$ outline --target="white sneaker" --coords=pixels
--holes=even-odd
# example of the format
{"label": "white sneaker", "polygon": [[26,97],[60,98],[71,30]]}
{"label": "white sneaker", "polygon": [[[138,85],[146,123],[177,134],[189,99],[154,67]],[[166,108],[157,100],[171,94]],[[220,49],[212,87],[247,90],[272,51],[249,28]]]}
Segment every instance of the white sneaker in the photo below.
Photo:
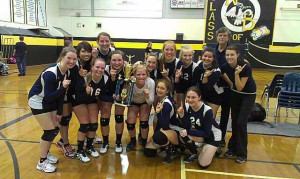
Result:
{"label": "white sneaker", "polygon": [[47,156],[47,160],[48,159],[50,164],[54,164],[58,162],[58,159],[50,154],[50,152],[48,152]]}
{"label": "white sneaker", "polygon": [[80,152],[77,152],[77,159],[78,159],[83,162],[85,162],[85,163],[90,161],[90,159],[85,155],[84,151]]}
{"label": "white sneaker", "polygon": [[102,144],[102,140],[99,138],[97,134],[95,134],[94,141],[94,143],[98,144]]}
{"label": "white sneaker", "polygon": [[47,158],[46,160],[41,163],[39,161],[36,167],[38,170],[43,171],[47,173],[51,173],[56,171],[56,167],[51,164]]}
{"label": "white sneaker", "polygon": [[104,144],[106,145],[102,144],[104,145],[100,148],[100,153],[102,154],[106,153],[109,147],[109,144]]}
{"label": "white sneaker", "polygon": [[98,152],[93,149],[95,148],[90,148],[92,149],[86,149],[85,152],[86,152],[91,155],[91,156],[95,158],[98,157],[99,157],[99,153]]}
{"label": "white sneaker", "polygon": [[117,153],[121,153],[123,151],[122,144],[116,144],[115,149],[116,154]]}

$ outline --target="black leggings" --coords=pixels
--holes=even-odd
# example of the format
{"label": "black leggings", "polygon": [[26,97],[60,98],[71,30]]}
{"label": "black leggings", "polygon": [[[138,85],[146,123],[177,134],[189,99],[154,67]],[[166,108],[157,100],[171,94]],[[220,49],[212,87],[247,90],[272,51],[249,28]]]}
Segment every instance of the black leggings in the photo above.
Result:
{"label": "black leggings", "polygon": [[230,150],[239,157],[247,158],[247,126],[248,118],[250,114],[252,108],[255,102],[256,95],[254,94],[241,94],[236,92],[232,92],[231,105],[232,128],[232,135],[229,141],[228,145],[228,149]]}

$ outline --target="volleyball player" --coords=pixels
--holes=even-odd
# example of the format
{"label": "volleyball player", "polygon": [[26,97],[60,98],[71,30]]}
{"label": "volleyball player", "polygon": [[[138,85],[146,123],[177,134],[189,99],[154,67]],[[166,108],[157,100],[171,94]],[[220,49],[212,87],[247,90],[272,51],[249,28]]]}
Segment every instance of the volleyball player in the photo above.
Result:
{"label": "volleyball player", "polygon": [[131,150],[135,147],[136,143],[136,134],[135,125],[137,117],[137,114],[139,114],[140,126],[141,130],[142,148],[144,148],[147,142],[148,135],[149,131],[149,125],[148,121],[151,109],[151,105],[152,105],[154,101],[155,89],[155,84],[154,80],[149,77],[148,78],[148,73],[146,67],[143,65],[138,65],[133,69],[133,74],[136,80],[133,90],[132,106],[128,107],[128,111],[126,123],[127,123],[127,127],[130,137],[130,141],[126,147],[126,151],[130,151]]}
{"label": "volleyball player", "polygon": [[[198,162],[201,168],[205,168],[209,166],[221,141],[221,131],[218,124],[213,117],[212,108],[204,104],[201,100],[201,94],[199,88],[193,86],[188,89],[186,93],[186,103],[178,108],[177,113],[181,122],[183,129],[179,131],[180,139],[185,145],[189,151],[189,154],[186,155],[183,160],[184,163],[189,163],[198,158]],[[204,146],[199,154],[199,156],[196,148],[195,142],[204,142]]]}
{"label": "volleyball player", "polygon": [[[101,131],[103,139],[103,144],[101,148],[99,152],[103,154],[107,152],[109,145],[109,131],[110,127],[109,126],[112,107],[112,105],[114,101],[113,95],[115,92],[115,87],[112,91],[111,89],[109,94],[102,97],[101,97],[99,105],[100,104],[101,117],[100,119]],[[113,82],[114,86],[116,85],[116,81],[117,81],[119,77],[123,79],[125,77],[123,68],[124,66],[125,59],[125,55],[122,51],[118,50],[114,51],[112,51],[109,56],[110,64],[111,65],[106,65],[106,74],[110,77]],[[119,153],[123,150],[121,142],[122,137],[124,128],[124,107],[119,105],[115,105],[115,116],[114,114],[115,121],[116,139],[115,152]],[[122,89],[123,85],[122,86],[121,84],[120,89]]]}
{"label": "volleyball player", "polygon": [[41,137],[40,144],[40,159],[36,167],[37,169],[48,173],[56,171],[56,167],[53,164],[58,162],[58,159],[50,154],[49,152],[52,142],[58,133],[59,131],[58,123],[61,119],[62,112],[65,92],[71,82],[68,78],[69,73],[69,69],[73,68],[76,62],[76,50],[71,47],[65,47],[62,51],[58,59],[56,64],[52,64],[44,70],[35,82],[29,92],[28,99],[28,103],[31,109],[32,113],[38,122],[44,132]]}

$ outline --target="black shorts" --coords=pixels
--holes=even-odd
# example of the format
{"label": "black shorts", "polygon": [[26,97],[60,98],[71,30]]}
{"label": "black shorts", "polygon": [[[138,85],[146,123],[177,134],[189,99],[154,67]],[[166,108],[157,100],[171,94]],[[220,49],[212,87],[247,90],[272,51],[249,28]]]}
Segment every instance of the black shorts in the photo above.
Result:
{"label": "black shorts", "polygon": [[139,107],[144,104],[148,104],[146,101],[142,103],[139,103],[131,102],[131,105],[138,106]]}
{"label": "black shorts", "polygon": [[204,138],[204,143],[207,144],[217,147],[221,146],[220,145],[220,142],[222,141],[215,141],[210,138]]}
{"label": "black shorts", "polygon": [[114,99],[112,95],[100,95],[99,98],[100,101],[109,102],[114,103]]}
{"label": "black shorts", "polygon": [[50,112],[58,110],[54,107],[51,108],[41,109],[35,109],[31,108],[32,113],[33,115],[37,115]]}
{"label": "black shorts", "polygon": [[203,95],[202,94],[202,99],[203,101],[211,103],[217,105],[221,105],[221,104],[223,97],[223,93],[216,95],[207,97]]}

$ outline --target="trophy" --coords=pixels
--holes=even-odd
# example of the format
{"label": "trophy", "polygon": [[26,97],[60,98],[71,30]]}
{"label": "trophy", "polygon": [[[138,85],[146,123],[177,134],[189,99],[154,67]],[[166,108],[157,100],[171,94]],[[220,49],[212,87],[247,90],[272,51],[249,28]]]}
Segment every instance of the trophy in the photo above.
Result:
{"label": "trophy", "polygon": [[135,83],[135,78],[130,76],[132,75],[131,74],[133,66],[131,63],[131,59],[136,55],[128,55],[128,63],[123,67],[124,69],[124,78],[122,78],[121,73],[117,79],[117,82],[115,94],[116,98],[115,97],[114,103],[121,106],[131,106],[132,99],[133,95],[133,91]]}

